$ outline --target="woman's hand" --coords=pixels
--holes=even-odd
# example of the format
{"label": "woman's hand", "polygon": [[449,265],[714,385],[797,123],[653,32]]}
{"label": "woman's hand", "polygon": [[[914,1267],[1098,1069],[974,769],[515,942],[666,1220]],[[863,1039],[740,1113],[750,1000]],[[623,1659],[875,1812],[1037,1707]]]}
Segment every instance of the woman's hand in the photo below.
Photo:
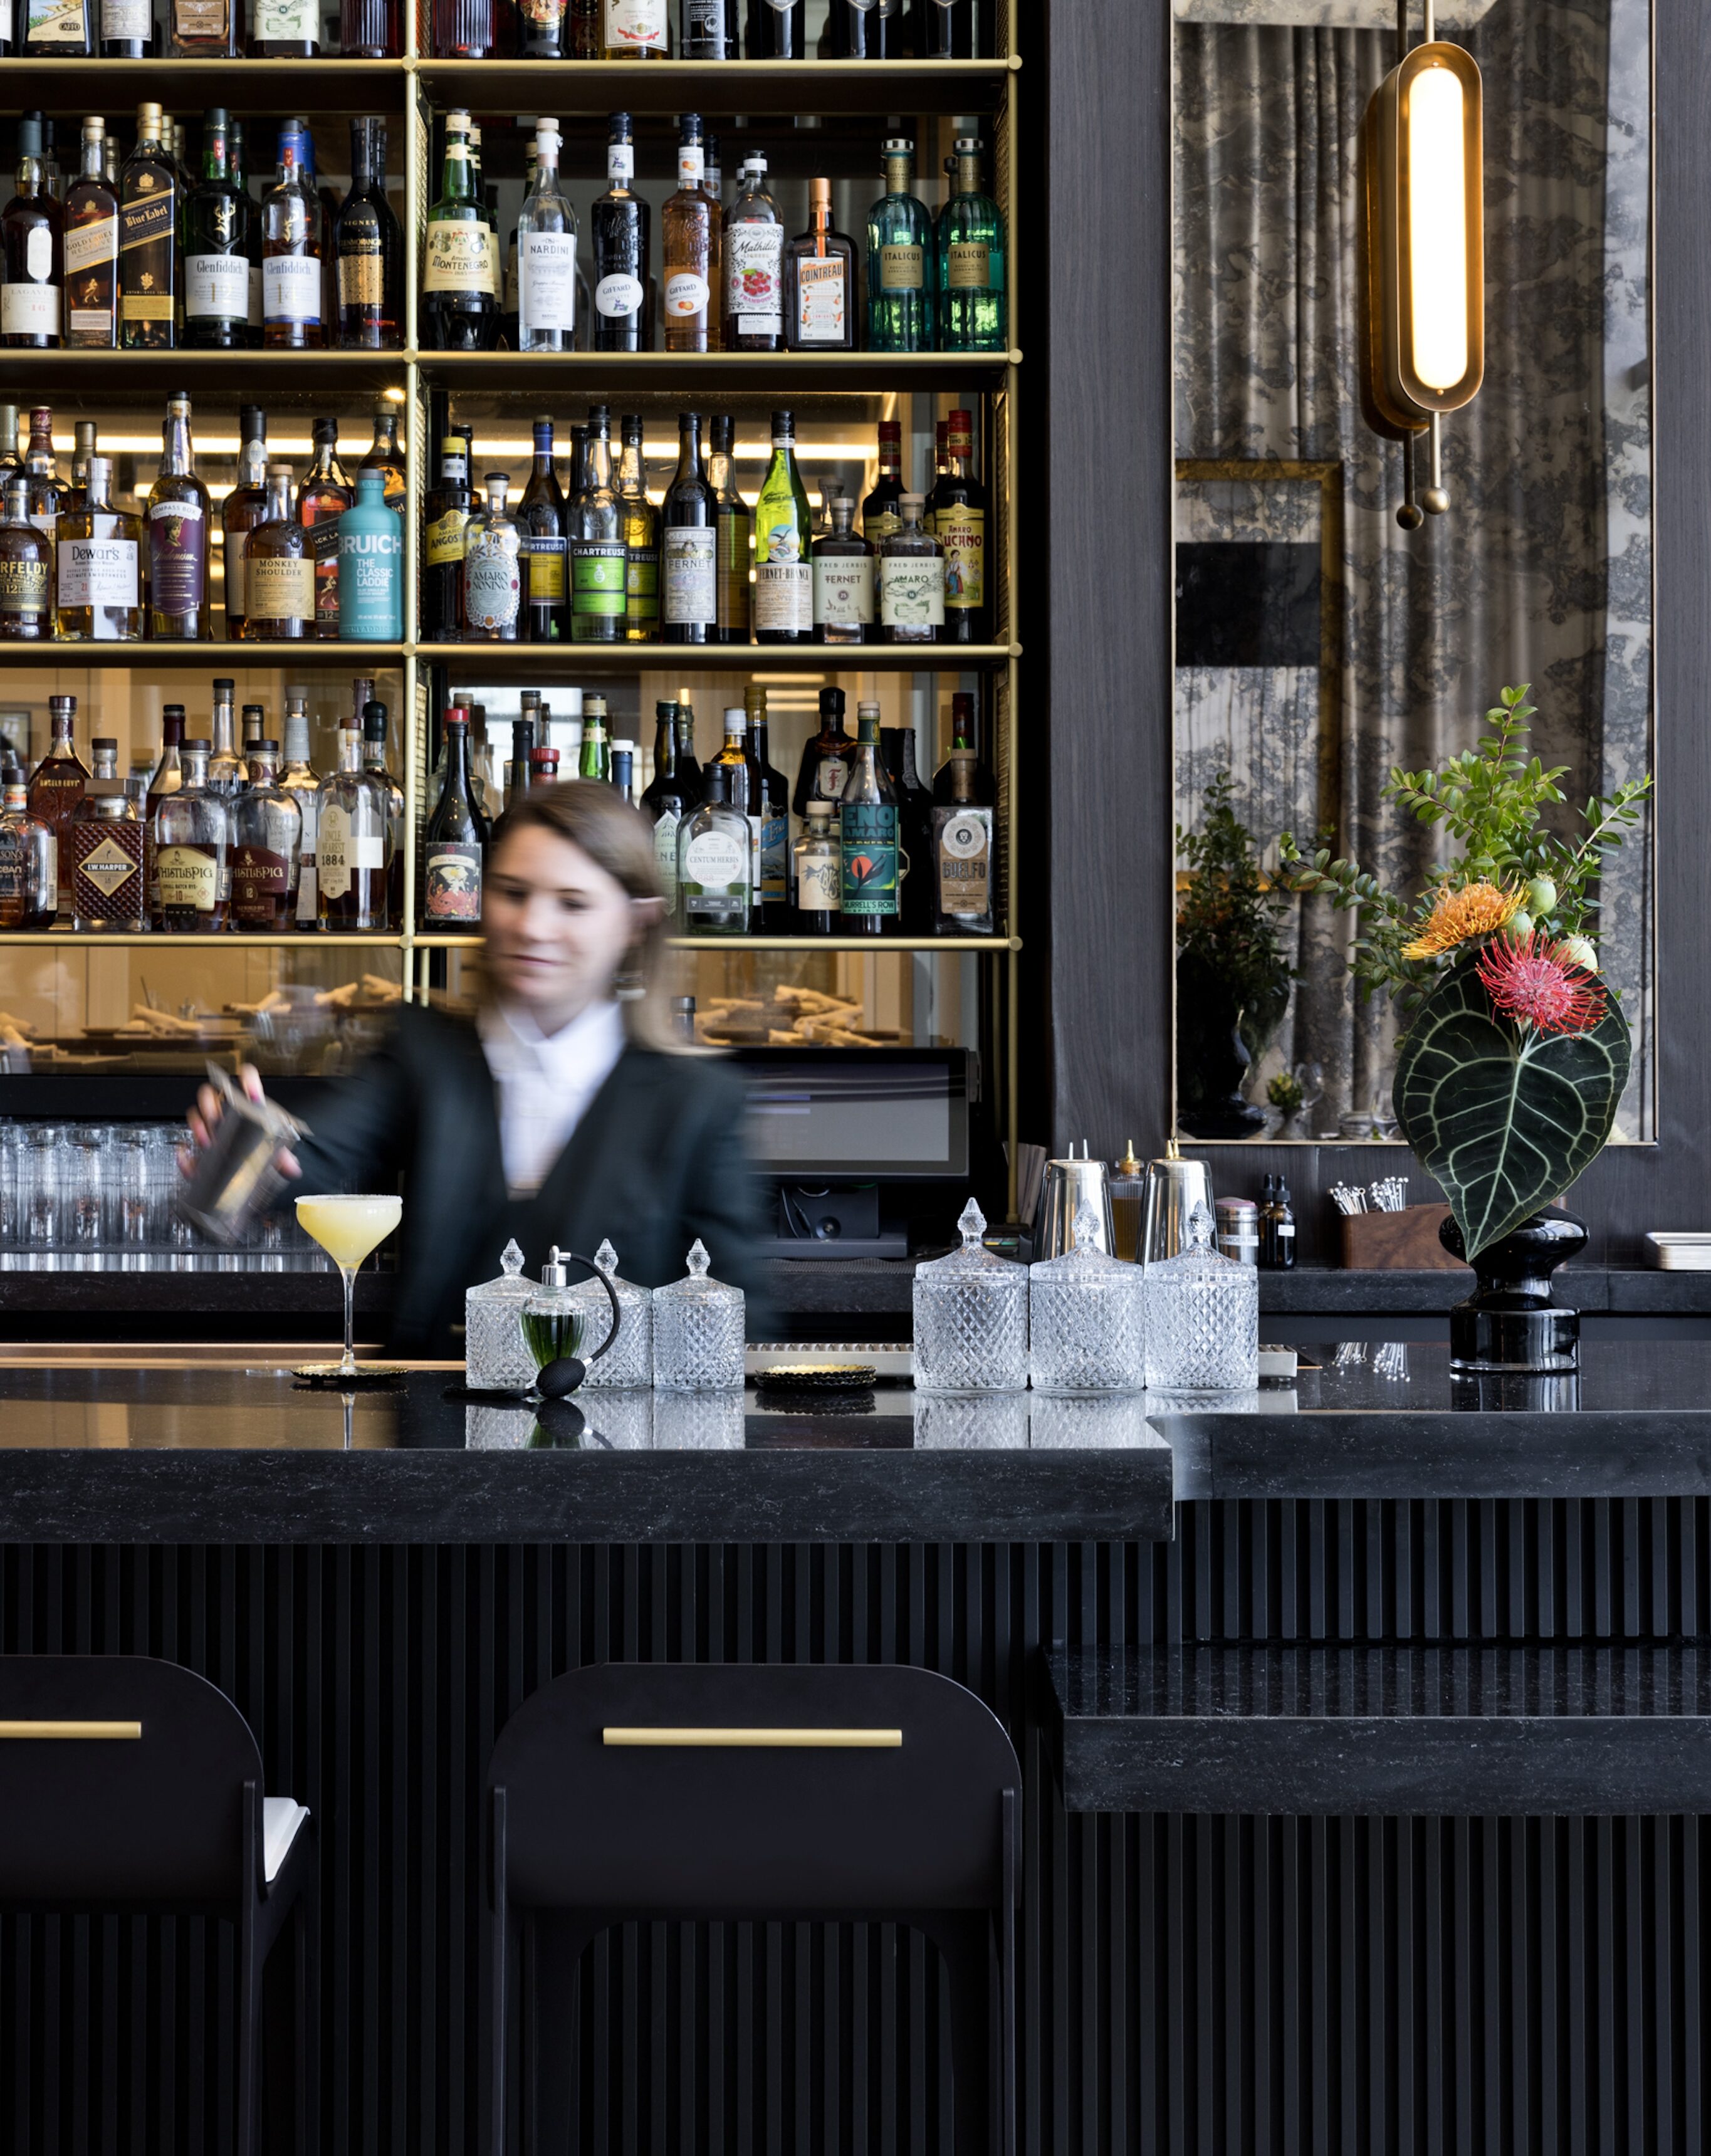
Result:
{"label": "woman's hand", "polygon": [[[214,1086],[205,1084],[198,1091],[195,1106],[188,1111],[187,1121],[193,1146],[179,1152],[180,1171],[188,1177],[193,1170],[195,1152],[208,1147],[224,1111],[224,1104]],[[246,1063],[240,1066],[238,1081],[246,1098],[259,1104],[265,1098],[260,1076],[255,1067]],[[300,1178],[303,1171],[294,1153],[281,1147],[275,1158],[280,1173],[290,1178]]]}

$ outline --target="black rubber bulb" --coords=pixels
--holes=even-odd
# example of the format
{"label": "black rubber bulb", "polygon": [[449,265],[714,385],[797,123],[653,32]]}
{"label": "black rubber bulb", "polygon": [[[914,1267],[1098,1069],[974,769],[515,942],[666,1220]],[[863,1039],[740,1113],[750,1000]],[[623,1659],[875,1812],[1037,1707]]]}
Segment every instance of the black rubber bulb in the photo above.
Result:
{"label": "black rubber bulb", "polygon": [[580,1358],[572,1356],[556,1358],[542,1367],[537,1376],[537,1388],[547,1399],[563,1399],[578,1388],[587,1374],[587,1365]]}

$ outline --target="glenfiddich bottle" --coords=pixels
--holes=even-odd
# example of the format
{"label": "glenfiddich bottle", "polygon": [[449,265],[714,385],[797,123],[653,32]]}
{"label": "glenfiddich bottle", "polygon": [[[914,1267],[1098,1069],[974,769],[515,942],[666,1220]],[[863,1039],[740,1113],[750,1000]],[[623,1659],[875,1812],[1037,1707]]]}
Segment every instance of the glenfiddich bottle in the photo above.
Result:
{"label": "glenfiddich bottle", "polygon": [[183,784],[156,805],[152,837],[153,919],[162,932],[185,934],[216,933],[227,928],[230,909],[232,804],[209,788],[206,779],[210,743],[199,737],[182,742]]}
{"label": "glenfiddich bottle", "polygon": [[81,170],[67,191],[64,214],[65,343],[71,349],[111,349],[117,346],[118,195],[104,174],[105,120],[92,116],[83,122]]}
{"label": "glenfiddich bottle", "polygon": [[466,433],[453,427],[442,437],[439,445],[439,481],[429,490],[424,503],[423,558],[419,596],[421,637],[427,642],[456,641],[461,634],[462,579],[465,532],[471,501],[469,473],[470,442]]}
{"label": "glenfiddich bottle", "polygon": [[497,328],[499,305],[494,275],[494,249],[474,174],[469,113],[455,110],[447,116],[442,194],[428,215],[420,318],[423,341],[429,349],[484,350],[491,347]]}
{"label": "glenfiddich bottle", "polygon": [[84,503],[61,514],[57,528],[57,627],[60,639],[104,641],[138,640],[143,634],[140,564],[142,526],[137,516],[114,505],[110,496],[111,459],[100,455],[90,457]]}
{"label": "glenfiddich bottle", "polygon": [[[68,910],[70,900],[69,832],[71,818],[81,801],[90,775],[78,753],[74,742],[76,698],[70,696],[52,696],[49,699],[51,736],[49,747],[28,783],[28,804],[30,814],[52,830],[59,842],[59,908]],[[5,561],[0,555],[0,595],[4,593]]]}
{"label": "glenfiddich bottle", "polygon": [[177,346],[182,298],[178,282],[181,258],[177,223],[177,173],[170,153],[162,144],[162,115],[160,105],[150,102],[138,106],[136,143],[121,171],[119,220],[119,287],[120,344],[127,350],[164,350]]}
{"label": "glenfiddich bottle", "polygon": [[230,165],[228,113],[217,107],[204,114],[203,130],[203,179],[188,198],[184,213],[185,343],[193,348],[239,349],[248,343],[248,261],[244,254],[245,205]]}
{"label": "glenfiddich bottle", "polygon": [[591,235],[593,256],[593,349],[604,352],[635,352],[651,347],[651,324],[648,314],[650,206],[633,190],[635,157],[630,115],[620,111],[609,116],[607,158],[608,188],[592,204]]}
{"label": "glenfiddich bottle", "polygon": [[316,567],[311,538],[294,511],[291,501],[292,476],[290,464],[275,463],[268,465],[266,514],[249,535],[244,548],[247,639],[267,641],[301,640],[315,632]]}
{"label": "glenfiddich bottle", "polygon": [[264,195],[261,207],[264,343],[271,349],[321,348],[325,341],[322,304],[321,205],[309,172],[310,140],[307,122],[297,117],[284,122],[280,130],[276,180]]}
{"label": "glenfiddich bottle", "polygon": [[464,718],[448,712],[444,722],[446,747],[444,777],[440,796],[424,831],[421,924],[426,929],[444,932],[476,929],[480,922],[484,860],[489,834],[489,823],[475,803],[470,767],[468,725]]}
{"label": "glenfiddich bottle", "polygon": [[51,927],[58,911],[58,841],[53,831],[28,809],[26,785],[22,770],[8,764],[4,777],[4,811],[0,815],[0,931],[33,931]]}
{"label": "glenfiddich bottle", "polygon": [[164,446],[159,473],[148,500],[150,630],[155,640],[205,640],[212,639],[209,555],[210,504],[207,488],[196,475],[191,434],[191,404],[188,395],[169,398],[163,429]]}
{"label": "glenfiddich bottle", "polygon": [[55,349],[62,340],[63,215],[61,206],[49,189],[44,172],[41,123],[30,116],[19,121],[16,192],[0,214],[0,348]]}
{"label": "glenfiddich bottle", "polygon": [[34,526],[28,515],[27,482],[14,477],[4,486],[5,518],[0,524],[0,640],[46,641],[52,637],[54,627],[54,538]]}

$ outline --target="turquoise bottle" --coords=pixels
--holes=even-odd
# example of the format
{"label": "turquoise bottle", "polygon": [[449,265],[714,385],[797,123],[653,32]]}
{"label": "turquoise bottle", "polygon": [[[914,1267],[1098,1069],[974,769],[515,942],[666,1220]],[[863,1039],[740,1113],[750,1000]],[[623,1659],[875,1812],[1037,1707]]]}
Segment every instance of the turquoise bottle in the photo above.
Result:
{"label": "turquoise bottle", "polygon": [[959,137],[946,167],[951,177],[951,191],[938,225],[938,316],[941,349],[948,352],[1001,352],[1007,349],[1005,236],[999,205],[981,189],[982,142],[975,137]]}
{"label": "turquoise bottle", "polygon": [[339,519],[338,588],[339,634],[342,640],[397,642],[403,638],[402,524],[398,514],[385,503],[383,474],[376,468],[357,470],[357,498],[354,506],[342,512]]}
{"label": "turquoise bottle", "polygon": [[886,191],[869,212],[866,228],[868,347],[875,352],[924,352],[934,350],[934,303],[938,281],[934,221],[913,190],[914,141],[903,136],[886,139],[883,150]]}

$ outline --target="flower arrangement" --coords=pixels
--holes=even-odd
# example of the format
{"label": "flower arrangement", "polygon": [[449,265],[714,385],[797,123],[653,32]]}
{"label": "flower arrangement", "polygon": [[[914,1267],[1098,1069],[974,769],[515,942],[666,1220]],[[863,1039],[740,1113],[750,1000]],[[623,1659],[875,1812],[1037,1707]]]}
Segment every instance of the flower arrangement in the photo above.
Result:
{"label": "flower arrangement", "polygon": [[[1280,844],[1283,880],[1294,891],[1320,893],[1359,918],[1352,968],[1364,994],[1390,993],[1405,1018],[1393,1096],[1399,1124],[1416,1156],[1444,1187],[1470,1260],[1561,1194],[1606,1142],[1629,1069],[1631,1043],[1618,1001],[1599,974],[1595,892],[1603,860],[1638,820],[1651,779],[1631,782],[1547,824],[1547,814],[1565,808],[1565,767],[1547,769],[1527,750],[1532,707],[1524,686],[1503,689],[1478,745],[1431,772],[1393,771],[1384,794],[1421,824],[1441,826],[1458,850],[1433,869],[1429,886],[1410,899],[1385,889],[1352,861],[1302,852],[1290,834]],[[1561,834],[1577,813],[1580,830]]]}

